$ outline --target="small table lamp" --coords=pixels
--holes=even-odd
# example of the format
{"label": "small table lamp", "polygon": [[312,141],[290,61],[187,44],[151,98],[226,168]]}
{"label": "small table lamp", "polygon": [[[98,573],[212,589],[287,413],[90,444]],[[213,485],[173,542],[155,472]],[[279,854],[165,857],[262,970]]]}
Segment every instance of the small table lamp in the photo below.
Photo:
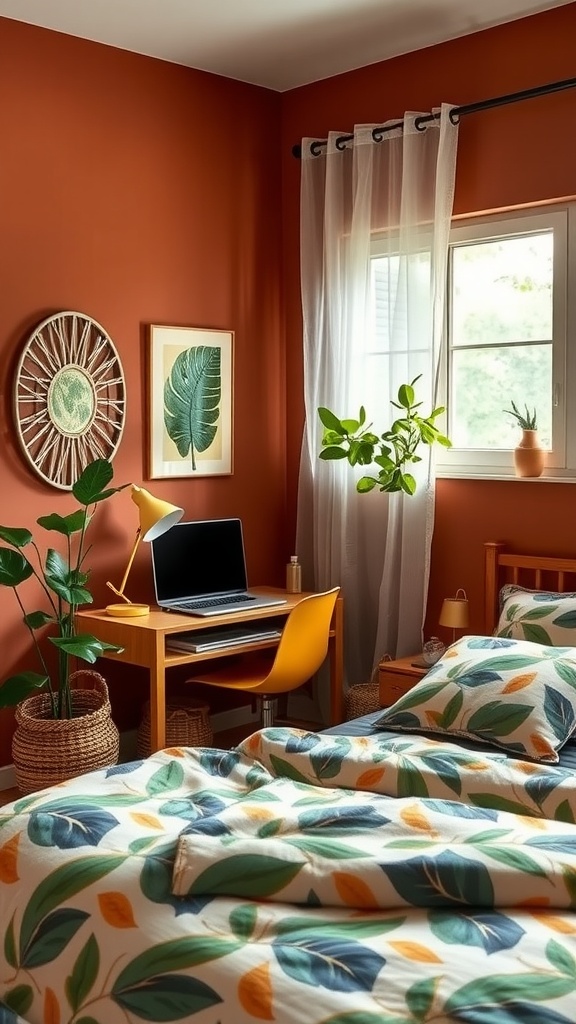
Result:
{"label": "small table lamp", "polygon": [[131,497],[139,509],[139,523],[134,544],[123,579],[118,590],[112,583],[107,582],[107,586],[126,603],[109,605],[106,609],[107,614],[119,617],[130,617],[149,614],[150,609],[149,605],[132,603],[124,594],[125,587],[136,553],[140,540],[150,542],[166,532],[181,519],[184,514],[184,510],[152,495],[149,491],[133,484]]}
{"label": "small table lamp", "polygon": [[456,629],[466,629],[469,624],[469,604],[466,593],[463,589],[458,589],[455,596],[456,597],[444,599],[439,619],[440,625],[452,628],[453,635],[452,640],[453,644],[456,639]]}

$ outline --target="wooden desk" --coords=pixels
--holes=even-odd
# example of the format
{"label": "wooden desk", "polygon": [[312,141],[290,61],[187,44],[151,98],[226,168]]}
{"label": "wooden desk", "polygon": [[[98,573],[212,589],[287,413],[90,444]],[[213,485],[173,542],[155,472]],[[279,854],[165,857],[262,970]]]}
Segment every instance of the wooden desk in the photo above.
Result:
{"label": "wooden desk", "polygon": [[[173,667],[276,646],[278,641],[267,641],[241,645],[204,653],[188,653],[166,650],[165,642],[168,635],[180,632],[286,616],[305,594],[290,594],[274,588],[260,586],[259,590],[272,594],[278,594],[287,599],[286,604],[207,618],[165,612],[153,607],[148,615],[129,618],[109,617],[103,609],[77,612],[76,627],[79,632],[87,632],[106,642],[123,647],[123,652],[105,655],[114,660],[148,669],[149,675],[151,725],[151,751],[162,749],[166,744],[165,722],[166,670]],[[343,599],[339,597],[336,602],[331,625],[329,644],[331,725],[339,724],[343,719]]]}

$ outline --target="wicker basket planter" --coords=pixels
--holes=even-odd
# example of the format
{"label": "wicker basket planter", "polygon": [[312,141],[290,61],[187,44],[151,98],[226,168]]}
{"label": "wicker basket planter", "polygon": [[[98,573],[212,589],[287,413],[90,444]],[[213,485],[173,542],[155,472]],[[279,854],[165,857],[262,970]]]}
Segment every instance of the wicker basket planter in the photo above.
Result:
{"label": "wicker basket planter", "polygon": [[18,787],[22,793],[30,793],[91,771],[116,764],[119,753],[119,733],[112,719],[107,686],[102,676],[90,670],[81,670],[70,675],[71,684],[82,681],[87,688],[72,688],[73,717],[69,719],[54,719],[50,717],[49,696],[41,694],[27,698],[18,705],[15,711],[17,726],[12,743],[12,755]]}
{"label": "wicker basket planter", "polygon": [[[193,698],[181,698],[177,700],[169,701],[166,706],[166,747],[189,746],[211,746],[213,738],[213,733],[210,721],[208,704],[202,702]],[[142,758],[149,757],[151,750],[150,703],[146,701],[137,735],[137,757]]]}

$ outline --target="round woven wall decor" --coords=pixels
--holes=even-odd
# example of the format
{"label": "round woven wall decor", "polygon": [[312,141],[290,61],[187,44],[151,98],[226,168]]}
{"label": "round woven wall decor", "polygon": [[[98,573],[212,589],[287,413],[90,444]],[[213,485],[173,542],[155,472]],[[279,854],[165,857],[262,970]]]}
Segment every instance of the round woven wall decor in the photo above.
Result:
{"label": "round woven wall decor", "polygon": [[70,490],[83,468],[94,459],[112,459],[119,445],[123,431],[126,407],[125,380],[120,358],[112,341],[102,326],[92,318],[79,312],[65,311],[47,318],[38,325],[28,340],[18,362],[14,387],[14,416],[17,433],[24,456],[33,470],[46,482],[59,489]]}

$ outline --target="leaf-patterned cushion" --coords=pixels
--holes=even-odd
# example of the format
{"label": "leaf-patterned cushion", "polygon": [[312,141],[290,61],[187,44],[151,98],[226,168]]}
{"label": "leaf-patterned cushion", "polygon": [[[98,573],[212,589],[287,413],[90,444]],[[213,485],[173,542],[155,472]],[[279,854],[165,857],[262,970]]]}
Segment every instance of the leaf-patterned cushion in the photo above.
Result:
{"label": "leaf-patterned cushion", "polygon": [[495,635],[509,638],[529,640],[536,643],[559,646],[568,644],[576,646],[576,594],[539,591],[531,590],[511,584],[503,587],[500,593],[500,613]]}
{"label": "leaf-patterned cushion", "polygon": [[576,725],[576,647],[556,647],[502,637],[466,636],[449,647],[442,658],[421,681],[383,713],[375,725],[383,728],[412,732],[428,732],[455,735],[496,746],[518,756],[545,762],[557,762],[559,750],[570,736]]}

